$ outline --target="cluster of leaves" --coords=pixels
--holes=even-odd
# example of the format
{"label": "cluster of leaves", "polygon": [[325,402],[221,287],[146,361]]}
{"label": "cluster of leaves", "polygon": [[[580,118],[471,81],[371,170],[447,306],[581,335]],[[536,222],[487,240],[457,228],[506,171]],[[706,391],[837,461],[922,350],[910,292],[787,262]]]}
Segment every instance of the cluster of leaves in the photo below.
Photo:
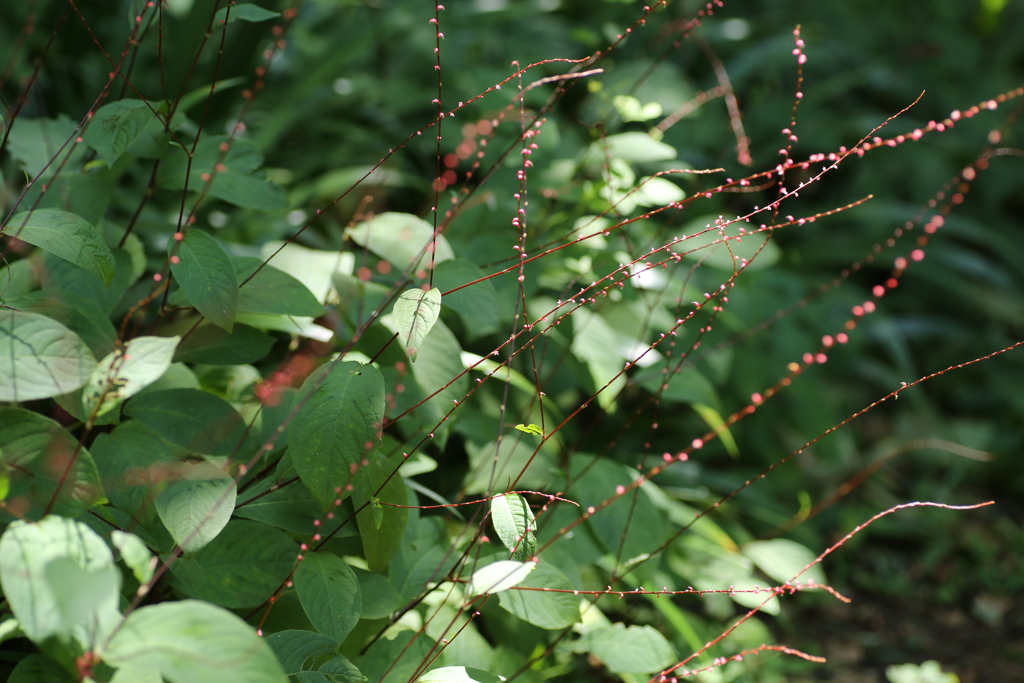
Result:
{"label": "cluster of leaves", "polygon": [[[27,40],[47,78],[36,76],[28,52],[11,55],[11,70],[25,85],[8,109],[3,144],[6,187],[0,320],[0,587],[0,637],[9,681],[470,682],[594,678],[597,668],[624,681],[693,673],[724,682],[780,670],[750,654],[778,651],[813,658],[777,644],[768,624],[782,612],[782,594],[828,586],[820,561],[836,526],[781,538],[800,492],[798,522],[815,510],[809,499],[857,468],[855,435],[809,453],[831,464],[828,475],[810,483],[783,468],[758,481],[756,474],[918,373],[861,361],[831,377],[814,373],[850,326],[849,307],[865,303],[860,261],[840,278],[854,281],[813,316],[774,310],[808,301],[805,280],[820,284],[818,268],[859,258],[852,241],[822,248],[822,230],[786,241],[785,233],[847,216],[863,196],[837,191],[823,179],[859,161],[848,149],[883,120],[846,131],[823,126],[813,170],[788,143],[780,166],[752,172],[751,158],[764,159],[763,127],[785,128],[796,114],[758,113],[749,140],[736,111],[705,117],[699,106],[714,96],[737,102],[715,49],[730,53],[739,26],[717,22],[717,6],[634,8],[604,2],[605,17],[637,31],[665,27],[657,45],[635,45],[588,23],[570,31],[556,3],[525,19],[502,7],[438,8],[426,16],[414,1],[387,9],[310,2],[282,8],[201,0],[165,3],[130,2],[94,15],[72,3],[79,31],[54,30],[57,52]],[[1010,144],[978,153],[977,131],[959,138],[932,123],[920,127],[951,141],[959,193]],[[94,80],[37,102],[35,93],[71,59]],[[776,393],[796,404],[798,418],[776,431],[759,423]],[[369,44],[398,36],[413,56],[368,63]],[[757,504],[713,519],[708,513],[756,480]],[[702,81],[678,54],[703,24],[697,55],[710,55]],[[926,235],[954,206],[946,189],[920,217]],[[942,436],[982,447],[976,421],[952,421]],[[731,63],[733,77],[766,79],[747,50]],[[910,216],[898,196],[878,214],[890,232]],[[32,37],[57,2],[21,16],[24,36]],[[512,70],[486,23],[491,21],[515,49]],[[423,85],[422,59],[436,53],[438,80]],[[850,397],[827,389],[836,378],[857,384]],[[872,232],[863,248],[902,247]],[[605,51],[574,66],[558,60],[600,48]],[[851,339],[850,354],[869,359],[870,343]],[[336,136],[345,140],[341,154],[319,153]],[[891,335],[887,343],[906,361],[905,339]],[[867,157],[887,152],[880,139],[866,142]],[[791,57],[772,35],[758,45]]]}

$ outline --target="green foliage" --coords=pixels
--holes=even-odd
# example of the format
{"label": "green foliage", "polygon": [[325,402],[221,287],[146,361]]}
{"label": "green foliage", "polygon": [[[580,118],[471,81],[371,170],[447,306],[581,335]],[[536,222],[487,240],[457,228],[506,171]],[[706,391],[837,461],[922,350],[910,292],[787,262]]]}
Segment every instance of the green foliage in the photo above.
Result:
{"label": "green foliage", "polygon": [[[42,31],[64,6],[46,1],[10,8],[0,39],[14,53],[2,83],[0,319],[0,678],[16,682],[177,683],[468,683],[679,679],[797,681],[801,662],[769,653],[823,649],[803,610],[851,587],[930,606],[924,576],[971,551],[939,594],[947,601],[1014,591],[1008,562],[975,533],[920,507],[878,523],[893,542],[844,555],[834,538],[854,548],[873,541],[860,523],[902,500],[976,503],[992,480],[1009,496],[1023,485],[1004,457],[1023,446],[1016,356],[982,358],[1020,339],[1024,251],[1011,227],[1020,210],[1020,123],[1003,111],[1020,97],[1018,6],[957,2],[924,9],[920,24],[878,3],[755,4],[702,11],[681,1],[644,10],[625,2],[462,3],[447,9],[398,0],[382,11],[365,3],[114,2],[78,10],[74,30]],[[891,680],[955,680],[929,664],[888,669]],[[988,512],[981,529],[1019,539],[1015,523]],[[939,92],[875,130],[927,87]],[[918,60],[937,44],[959,57]],[[914,32],[934,19],[935,36]]]}

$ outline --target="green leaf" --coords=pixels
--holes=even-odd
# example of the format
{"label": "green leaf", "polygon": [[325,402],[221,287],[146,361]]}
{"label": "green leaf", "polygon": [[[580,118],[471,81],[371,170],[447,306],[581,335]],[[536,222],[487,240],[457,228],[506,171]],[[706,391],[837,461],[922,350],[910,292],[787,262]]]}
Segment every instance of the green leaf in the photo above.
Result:
{"label": "green leaf", "polygon": [[125,563],[132,571],[137,581],[141,584],[145,584],[152,578],[155,568],[154,557],[144,542],[135,535],[115,529],[111,534],[111,541],[120,554]]}
{"label": "green leaf", "polygon": [[[78,440],[57,423],[33,412],[17,408],[0,408],[0,451],[10,476],[10,489],[6,501],[6,507],[0,514],[0,519],[11,520],[15,513],[23,519],[39,520],[48,512],[75,517],[91,507],[106,502],[94,460],[88,450],[78,444]],[[53,510],[47,510],[54,499]]]}
{"label": "green leaf", "polygon": [[166,440],[197,452],[212,455],[228,455],[235,451],[245,436],[245,424],[238,412],[226,401],[210,393],[198,389],[183,388],[145,392],[131,399],[125,407],[125,414],[141,421]]}
{"label": "green leaf", "polygon": [[1,232],[6,236],[14,237],[51,253],[100,277],[109,285],[114,275],[116,266],[113,254],[94,226],[76,214],[61,209],[52,208],[14,214]]}
{"label": "green leaf", "polygon": [[287,578],[295,565],[298,548],[295,542],[284,532],[247,520],[231,520],[215,538],[192,557],[202,570],[200,579],[193,586],[183,582],[182,590],[190,597],[201,599],[228,608],[250,608],[259,606],[269,599]]}
{"label": "green leaf", "polygon": [[441,292],[436,287],[426,291],[416,288],[402,293],[394,305],[393,314],[394,323],[398,331],[398,338],[413,362],[415,362],[421,345],[438,318],[441,306]]}
{"label": "green leaf", "polygon": [[153,499],[155,493],[164,480],[164,472],[178,463],[171,450],[157,434],[140,421],[131,420],[117,427],[113,432],[98,434],[91,448],[94,455],[99,473],[105,483],[111,504],[144,524],[148,524],[154,518]]}
{"label": "green leaf", "polygon": [[303,671],[308,671],[311,661],[325,655],[334,653],[338,648],[338,643],[335,639],[321,634],[295,629],[271,634],[266,638],[266,642],[278,657],[286,674],[293,674]]}
{"label": "green leaf", "polygon": [[628,132],[609,136],[604,139],[591,144],[584,154],[584,163],[591,165],[604,165],[606,158],[620,159],[630,162],[646,162],[663,161],[675,159],[677,155],[676,149],[665,143],[656,140],[646,133],[638,132]]}
{"label": "green leaf", "polygon": [[523,582],[538,566],[536,562],[522,562],[510,560],[500,560],[482,568],[473,573],[467,588],[467,596],[473,596],[500,593],[516,586]]}
{"label": "green leaf", "polygon": [[598,628],[588,632],[572,645],[575,651],[589,653],[604,663],[608,670],[614,673],[626,673],[649,674],[663,670],[677,661],[677,655],[672,646],[662,634],[650,626],[640,626],[632,625],[627,627],[619,622],[608,627]]}
{"label": "green leaf", "polygon": [[359,620],[362,607],[360,585],[353,571],[341,558],[326,552],[308,553],[295,571],[293,579],[298,596],[306,615],[319,632],[339,642],[343,642]]}
{"label": "green leaf", "polygon": [[387,212],[376,215],[371,219],[346,230],[346,235],[357,244],[392,263],[400,272],[411,271],[430,267],[432,263],[437,263],[455,258],[454,252],[443,235],[434,235],[434,230],[431,224],[411,214]]}
{"label": "green leaf", "polygon": [[236,21],[256,22],[260,22],[279,17],[280,13],[271,11],[250,3],[241,3],[220,9],[215,16],[213,23],[225,25],[230,24]]}
{"label": "green leaf", "polygon": [[145,101],[128,99],[110,103],[97,110],[83,136],[84,142],[94,149],[107,163],[108,167],[112,167],[126,150],[142,135],[148,123],[155,118],[155,113]]}
{"label": "green leaf", "polygon": [[201,325],[176,348],[174,361],[215,365],[228,365],[249,364],[263,359],[274,345],[274,338],[248,325],[236,323],[230,333],[213,324]]}
{"label": "green leaf", "polygon": [[353,570],[359,582],[362,598],[361,619],[380,619],[388,617],[402,607],[403,601],[389,577],[356,567]]}
{"label": "green leaf", "polygon": [[237,279],[240,284],[238,310],[242,312],[289,315],[303,317],[319,317],[326,311],[320,302],[301,281],[270,265],[265,265],[262,259],[251,257],[234,257]]}
{"label": "green leaf", "polygon": [[254,630],[238,617],[223,609],[200,601],[185,600],[142,607],[129,615],[125,623],[112,640],[104,656],[105,661],[116,667],[129,663],[154,669],[171,683],[286,683],[285,674],[273,652]]}
{"label": "green leaf", "polygon": [[40,654],[30,654],[16,664],[6,683],[78,683],[78,678],[70,673],[53,660]]}
{"label": "green leaf", "polygon": [[533,557],[537,547],[537,541],[533,532],[535,528],[535,517],[526,500],[518,494],[512,493],[493,497],[490,504],[492,521],[499,538],[509,551],[513,551],[512,559],[524,561]]}
{"label": "green leaf", "polygon": [[116,350],[103,359],[97,366],[83,390],[82,401],[85,412],[101,415],[116,407],[121,401],[134,395],[160,378],[170,366],[179,337],[138,337],[128,342],[122,350]]}
{"label": "green leaf", "polygon": [[83,524],[56,516],[51,516],[37,523],[13,522],[0,539],[0,584],[10,607],[27,637],[39,645],[51,637],[74,640],[84,649],[90,649],[103,640],[120,619],[119,603],[120,574],[114,565],[111,552],[100,536]]}
{"label": "green leaf", "polygon": [[[171,271],[193,306],[214,324],[230,333],[237,313],[239,299],[238,282],[234,267],[229,256],[215,239],[201,230],[193,229],[180,241],[171,240],[168,244],[168,253],[172,260]],[[175,255],[180,260],[175,264]]]}
{"label": "green leaf", "polygon": [[604,318],[586,309],[578,309],[572,313],[575,333],[571,343],[573,354],[586,365],[593,382],[595,391],[603,389],[597,396],[598,403],[606,412],[613,413],[616,407],[618,393],[625,387],[626,379],[623,369],[626,357],[622,350],[618,334]]}
{"label": "green leaf", "polygon": [[[816,554],[806,547],[789,539],[778,538],[764,541],[752,541],[742,545],[740,551],[768,576],[781,584],[790,581],[818,558]],[[820,585],[826,584],[827,580],[821,564],[817,563],[812,566],[796,580],[805,584],[812,581]]]}
{"label": "green leaf", "polygon": [[[499,603],[502,608],[527,622],[544,629],[552,630],[565,628],[580,621],[579,598],[571,592],[549,592],[534,590],[509,590],[500,594]],[[563,573],[546,564],[541,564],[519,584],[519,588],[546,588],[561,591],[571,591],[572,586]]]}
{"label": "green leaf", "polygon": [[375,367],[350,361],[326,366],[311,374],[300,390],[297,402],[300,407],[288,432],[289,449],[296,472],[325,510],[339,495],[335,489],[355,481],[355,468],[380,439],[384,409],[384,385],[382,376]]}
{"label": "green leaf", "polygon": [[[472,338],[493,332],[497,329],[500,307],[495,289],[490,280],[482,280],[487,274],[471,262],[460,259],[439,262],[434,272],[433,284],[444,294],[444,303],[446,308],[453,310],[459,314],[465,326],[467,334]],[[476,282],[472,286],[461,288],[472,282]]]}
{"label": "green leaf", "polygon": [[338,647],[338,643],[332,638],[312,631],[295,629],[282,631],[269,635],[266,639],[267,643],[275,653],[286,674],[291,674],[310,669],[308,664],[322,656],[334,653]]}
{"label": "green leaf", "polygon": [[[395,505],[408,505],[407,488],[404,479],[397,474],[392,475],[396,466],[381,454],[372,454],[370,464],[360,469],[353,494],[353,502],[357,509],[362,508],[357,515],[357,522],[367,563],[371,570],[383,573],[398,550],[403,539],[408,518],[408,509]],[[381,501],[391,504],[385,507],[381,505]],[[376,507],[372,504],[374,499],[378,500]]]}
{"label": "green leaf", "polygon": [[79,337],[63,325],[43,315],[3,309],[0,313],[0,401],[25,401],[52,397],[75,391],[87,381],[96,364],[91,351]]}
{"label": "green leaf", "polygon": [[35,177],[46,167],[46,173],[39,179],[44,182],[60,168],[63,174],[65,169],[74,168],[76,164],[89,150],[82,145],[64,144],[77,133],[78,123],[69,119],[65,114],[61,114],[55,119],[26,119],[19,117],[16,126],[11,127],[8,148],[13,156],[20,161],[22,167],[27,175]]}
{"label": "green leaf", "polygon": [[217,467],[209,463],[201,462],[196,464],[182,463],[176,473],[181,478],[167,486],[156,499],[155,504],[157,513],[176,543],[186,552],[195,552],[212,541],[228,523],[235,504],[236,488],[234,480]]}
{"label": "green leaf", "polygon": [[541,426],[534,424],[525,425],[523,424],[518,424],[515,428],[520,431],[533,435],[539,436],[543,436],[544,434],[543,428]]}
{"label": "green leaf", "polygon": [[506,680],[505,678],[479,669],[460,666],[450,666],[431,670],[418,679],[418,683],[499,683]]}

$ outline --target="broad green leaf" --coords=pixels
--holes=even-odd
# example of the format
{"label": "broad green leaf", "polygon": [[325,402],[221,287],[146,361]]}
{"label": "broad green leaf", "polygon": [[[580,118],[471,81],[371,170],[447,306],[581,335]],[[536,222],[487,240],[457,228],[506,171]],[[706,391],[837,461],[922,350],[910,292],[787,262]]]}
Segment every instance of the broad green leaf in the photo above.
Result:
{"label": "broad green leaf", "polygon": [[194,229],[189,231],[181,241],[171,240],[168,244],[168,253],[171,259],[171,270],[175,278],[193,306],[214,324],[230,333],[237,313],[239,299],[238,282],[234,267],[229,256],[215,239],[201,230]]}
{"label": "broad green leaf", "polygon": [[279,17],[280,13],[271,11],[250,3],[239,3],[220,9],[216,14],[214,20],[214,25],[221,24],[226,25],[237,21],[256,22],[260,22]]}
{"label": "broad green leaf", "polygon": [[664,375],[661,367],[656,366],[647,369],[638,376],[636,381],[645,389],[660,396],[661,400],[683,403],[698,403],[714,407],[720,404],[713,384],[701,373],[695,368],[691,366],[683,368],[678,374]]}
{"label": "broad green leaf", "polygon": [[[253,142],[243,138],[223,136],[208,136],[200,141],[191,159],[178,147],[172,147],[165,162],[159,168],[157,180],[159,186],[172,190],[182,190],[187,186],[192,192],[206,192],[211,196],[240,207],[268,211],[275,211],[286,208],[288,203],[287,195],[282,187],[262,179],[257,170],[262,163],[262,157]],[[224,170],[217,170],[218,164],[223,164]],[[221,150],[225,145],[228,150],[226,154]],[[212,178],[212,182],[207,182],[206,177]],[[186,172],[190,173],[186,184]]]}
{"label": "broad green leaf", "polygon": [[[543,629],[554,630],[568,627],[580,620],[579,598],[571,592],[572,586],[563,573],[547,564],[541,564],[519,584],[518,589],[508,590],[499,595],[499,604],[503,609],[528,622]],[[551,592],[536,590],[520,590],[546,588],[566,592]]]}
{"label": "broad green leaf", "polygon": [[436,287],[426,291],[416,288],[402,293],[394,305],[393,320],[398,332],[398,340],[415,363],[421,345],[438,318],[441,306],[441,292]]}
{"label": "broad green leaf", "polygon": [[111,552],[100,536],[83,524],[57,516],[51,516],[37,523],[13,522],[0,539],[0,580],[5,598],[27,637],[38,644],[54,636],[62,640],[74,639],[83,649],[90,649],[111,631],[120,618],[119,605],[120,574],[114,565]]}
{"label": "broad green leaf", "polygon": [[145,584],[152,578],[155,568],[154,557],[142,540],[136,535],[115,529],[111,533],[111,541],[125,563],[132,571],[137,581],[141,584]]}
{"label": "broad green leaf", "polygon": [[132,257],[126,250],[115,248],[112,252],[117,267],[112,280],[108,283],[101,276],[67,261],[53,254],[46,254],[42,271],[44,290],[50,298],[57,298],[61,302],[89,314],[89,308],[80,307],[80,300],[85,299],[104,312],[106,318],[114,312],[132,284]]}
{"label": "broad green leaf", "polygon": [[325,510],[339,495],[335,488],[344,489],[345,485],[355,481],[354,467],[373,450],[380,437],[384,410],[384,382],[376,367],[350,362],[326,365],[310,375],[300,390],[297,402],[300,407],[288,432],[288,444],[295,470]]}
{"label": "broad green leaf", "polygon": [[201,579],[194,585],[184,586],[183,591],[190,597],[201,599],[228,608],[250,608],[259,606],[269,599],[288,577],[294,567],[298,549],[297,544],[284,532],[247,520],[231,520],[215,538],[192,556],[202,570]]}
{"label": "broad green leaf", "polygon": [[336,654],[321,665],[317,673],[328,675],[328,683],[367,683],[368,679],[364,676],[355,665],[342,654]]}
{"label": "broad green leaf", "polygon": [[75,517],[92,507],[106,502],[95,463],[87,448],[78,444],[78,440],[57,423],[36,413],[17,408],[0,408],[0,452],[10,477],[10,490],[6,499],[6,509],[0,512],[0,520],[10,520],[15,514],[22,519],[39,520],[48,512]]}
{"label": "broad green leaf", "polygon": [[8,140],[8,148],[13,157],[19,160],[26,174],[33,177],[41,173],[45,167],[47,172],[39,179],[45,181],[59,169],[64,170],[73,167],[89,150],[82,145],[64,144],[76,134],[79,125],[64,114],[60,114],[54,119],[39,118],[35,119],[18,118],[17,125],[10,128],[10,136]]}
{"label": "broad green leaf", "polygon": [[131,399],[125,406],[125,414],[141,421],[166,440],[199,453],[211,455],[229,455],[237,449],[245,434],[245,423],[236,410],[224,400],[210,393],[196,389],[182,388],[145,392]]}
{"label": "broad green leaf", "polygon": [[174,360],[182,362],[197,363],[212,365],[231,365],[252,363],[263,359],[274,345],[274,338],[246,324],[236,323],[230,333],[213,324],[201,325],[176,348]]}
{"label": "broad green leaf", "polygon": [[91,448],[108,497],[112,505],[130,515],[134,519],[146,524],[154,519],[153,496],[164,481],[166,471],[178,463],[171,450],[155,432],[140,421],[130,420],[119,426],[113,432],[98,434]]}
{"label": "broad green leaf", "polygon": [[650,626],[625,625],[620,622],[607,627],[598,628],[588,632],[573,644],[573,649],[578,652],[591,654],[602,662],[613,673],[651,674],[663,670],[678,661],[674,648],[662,634]]}
{"label": "broad green leaf", "polygon": [[[25,313],[33,313],[43,315],[63,325],[81,338],[89,348],[95,357],[102,358],[116,348],[118,334],[107,313],[96,301],[70,292],[46,289],[23,296],[4,300],[5,305]],[[74,270],[96,279],[86,272],[67,264],[69,270]]]}
{"label": "broad green leaf", "polygon": [[[765,541],[752,541],[741,545],[741,553],[751,560],[757,567],[772,579],[782,584],[790,581],[816,560],[817,555],[805,546],[788,539],[779,538]],[[818,584],[825,584],[827,580],[821,564],[817,563],[812,566],[796,580],[806,584],[812,581]]]}
{"label": "broad green leaf", "polygon": [[[370,464],[360,469],[353,494],[353,502],[357,509],[362,508],[357,515],[357,523],[366,559],[370,569],[376,572],[384,572],[401,545],[409,515],[406,507],[394,507],[408,505],[407,490],[404,479],[398,474],[392,475],[396,466],[381,454],[372,454]],[[391,504],[385,506],[381,502]]]}
{"label": "broad green leaf", "polygon": [[6,236],[14,237],[51,253],[100,277],[109,285],[114,276],[116,266],[113,254],[94,226],[75,214],[61,209],[52,208],[14,214],[1,232]]}
{"label": "broad green leaf", "polygon": [[593,381],[594,390],[602,390],[597,396],[598,403],[606,412],[613,413],[616,407],[618,393],[625,387],[626,379],[623,369],[627,358],[621,348],[618,333],[599,315],[593,313],[586,309],[578,309],[572,313],[575,333],[571,343],[573,354],[585,364]]}
{"label": "broad green leaf", "polygon": [[487,494],[498,488],[504,488],[512,481],[518,481],[517,487],[535,490],[545,490],[552,478],[554,467],[551,455],[542,448],[538,453],[536,439],[521,437],[519,433],[514,432],[499,443],[493,442],[480,446],[468,445],[470,467],[463,484],[465,491],[472,494]]}
{"label": "broad green leaf", "polygon": [[97,364],[90,350],[80,338],[65,326],[43,315],[3,309],[0,313],[0,401],[25,401],[51,397],[75,391],[86,382]]}
{"label": "broad green leaf", "polygon": [[[663,516],[642,487],[627,492],[597,514],[589,517],[585,523],[592,531],[607,553],[618,556],[619,560],[626,562],[655,550],[662,544],[669,530],[665,525]],[[578,501],[582,509],[574,508],[579,515],[588,507],[598,504],[616,495],[621,487],[625,488],[632,485],[634,472],[626,466],[607,459],[577,454],[570,462],[570,470],[573,489],[580,492]]]}
{"label": "broad green leaf", "polygon": [[87,414],[94,412],[98,416],[116,407],[121,401],[134,395],[160,378],[170,365],[179,337],[138,337],[128,342],[122,350],[116,350],[100,361],[83,390],[82,403]]}
{"label": "broad green leaf", "polygon": [[266,639],[267,643],[275,653],[286,674],[291,674],[307,670],[311,661],[323,656],[332,654],[337,650],[339,643],[332,638],[321,634],[306,630],[291,629],[271,634]]}
{"label": "broad green leaf", "polygon": [[[443,322],[439,319],[421,345],[416,362],[412,367],[412,371],[418,385],[426,395],[433,395],[428,401],[428,409],[422,413],[422,417],[429,423],[429,427],[437,433],[443,430],[433,428],[452,410],[456,400],[460,402],[464,399],[469,388],[468,374],[461,362],[461,349],[455,336]],[[455,412],[445,421],[444,425],[451,425],[459,413]]]}
{"label": "broad green leaf", "polygon": [[337,299],[331,277],[336,273],[344,275],[352,274],[354,268],[355,258],[352,253],[311,249],[293,243],[267,242],[261,249],[260,255],[264,259],[271,259],[270,264],[295,278],[305,285],[317,300],[332,302]]}
{"label": "broad green leaf", "polygon": [[507,679],[483,670],[461,666],[451,666],[436,669],[429,671],[418,679],[418,683],[499,683]]}
{"label": "broad green leaf", "polygon": [[523,582],[538,566],[536,562],[522,562],[510,560],[500,560],[482,568],[473,573],[467,588],[467,596],[473,596],[500,593],[516,586]]}
{"label": "broad green leaf", "polygon": [[142,607],[129,615],[125,623],[112,640],[104,656],[105,661],[115,667],[129,663],[158,670],[169,683],[285,683],[286,677],[274,653],[252,628],[235,615],[223,609],[200,601],[185,600]]}
{"label": "broad green leaf", "polygon": [[584,154],[584,163],[589,165],[604,164],[608,158],[619,159],[629,162],[644,162],[665,161],[675,159],[677,155],[676,150],[671,146],[655,139],[646,133],[638,132],[627,132],[622,134],[611,135],[590,145]]}
{"label": "broad green leaf", "polygon": [[83,136],[83,141],[91,147],[112,167],[133,142],[141,136],[148,123],[155,118],[155,112],[145,101],[128,99],[107,104],[96,111]]}
{"label": "broad green leaf", "polygon": [[78,679],[53,660],[40,654],[30,654],[16,664],[6,683],[78,683]]}
{"label": "broad green leaf", "polygon": [[238,310],[242,312],[289,315],[303,317],[319,317],[326,311],[320,302],[301,281],[270,265],[263,265],[263,259],[251,257],[234,257],[234,262],[238,282],[240,286]]}
{"label": "broad green leaf", "polygon": [[[310,533],[311,521],[321,516],[322,509],[320,504],[301,481],[295,480],[295,474],[293,469],[289,478],[271,477],[246,488],[239,498],[239,503],[234,512],[235,516],[242,517],[295,533]],[[324,523],[322,534],[333,530],[340,522],[333,525]]]}
{"label": "broad green leaf", "polygon": [[[741,268],[746,261],[748,270],[763,269],[776,263],[782,254],[776,242],[770,240],[771,232],[751,232],[755,227],[741,219],[723,228],[717,228],[723,216],[710,214],[689,220],[680,230],[681,234],[690,236],[674,247],[674,251],[692,260],[729,271]],[[725,220],[734,219],[730,214]]]}
{"label": "broad green leaf", "polygon": [[512,493],[493,497],[490,504],[492,521],[499,538],[509,551],[513,551],[512,559],[523,561],[532,558],[537,547],[537,541],[533,532],[535,528],[535,517],[526,500],[519,494]]}
{"label": "broad green leaf", "polygon": [[[446,307],[457,312],[462,319],[468,335],[473,338],[492,332],[497,329],[500,309],[496,292],[490,280],[475,281],[483,279],[487,274],[471,262],[460,259],[439,262],[434,271],[433,284],[444,294],[444,303]],[[476,282],[472,286],[452,291],[472,282]]]}
{"label": "broad green leaf", "polygon": [[304,611],[311,622],[321,634],[328,636],[338,642],[343,642],[359,620],[362,607],[360,585],[353,571],[341,558],[326,552],[307,553],[295,571],[293,581]]}
{"label": "broad green leaf", "polygon": [[401,272],[412,271],[431,267],[431,264],[453,259],[454,252],[443,235],[435,235],[433,226],[419,217],[410,214],[386,212],[377,215],[369,220],[346,230],[346,235],[358,245],[387,260]]}
{"label": "broad green leaf", "polygon": [[734,602],[746,608],[760,607],[761,611],[766,614],[777,615],[781,613],[781,605],[778,597],[774,597],[766,582],[754,573],[751,561],[744,556],[737,553],[729,553],[723,556],[716,557],[700,565],[692,578],[692,585],[699,590],[706,591],[722,590],[723,586],[733,589],[729,596]]}
{"label": "broad green leaf", "polygon": [[403,603],[401,598],[389,577],[356,567],[353,570],[359,582],[362,599],[362,606],[361,619],[380,619],[385,618],[400,609]]}
{"label": "broad green leaf", "polygon": [[175,473],[181,478],[167,486],[156,499],[155,504],[157,513],[176,543],[186,552],[195,552],[211,542],[227,524],[233,510],[236,497],[236,486],[234,480],[217,467],[209,463],[201,462],[196,464],[182,463]]}

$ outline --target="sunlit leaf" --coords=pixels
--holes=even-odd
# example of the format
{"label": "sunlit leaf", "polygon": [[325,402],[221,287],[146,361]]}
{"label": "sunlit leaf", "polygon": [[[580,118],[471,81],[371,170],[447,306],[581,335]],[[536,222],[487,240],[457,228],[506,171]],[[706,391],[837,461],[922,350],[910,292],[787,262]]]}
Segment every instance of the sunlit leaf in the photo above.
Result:
{"label": "sunlit leaf", "polygon": [[134,395],[160,378],[169,367],[180,337],[137,337],[126,344],[123,350],[116,350],[100,361],[84,388],[82,397],[83,407],[87,414],[94,412],[98,416],[114,408],[122,401]]}
{"label": "sunlit leaf", "polygon": [[472,576],[467,589],[467,594],[472,596],[488,594],[500,593],[518,585],[525,580],[528,575],[537,568],[537,562],[521,562],[510,560],[500,560],[477,570]]}
{"label": "sunlit leaf", "polygon": [[236,496],[235,482],[221,470],[212,464],[203,462],[196,464],[181,464],[178,473],[181,479],[172,483],[156,498],[155,505],[158,514],[177,544],[187,552],[195,552],[212,541],[227,524],[233,510]]}
{"label": "sunlit leaf", "polygon": [[56,396],[74,391],[87,381],[96,365],[95,359],[86,344],[68,328],[46,316],[32,313],[3,309],[0,313],[0,401],[25,401]]}
{"label": "sunlit leaf", "polygon": [[441,306],[441,292],[436,287],[429,290],[413,289],[402,293],[393,308],[393,320],[398,332],[398,338],[413,362],[415,362],[421,345],[438,318]]}
{"label": "sunlit leaf", "polygon": [[534,515],[527,502],[521,495],[512,493],[493,497],[490,504],[492,521],[499,538],[508,550],[513,551],[512,559],[522,561],[532,558],[537,546],[537,541],[533,532],[535,528],[535,520]]}

